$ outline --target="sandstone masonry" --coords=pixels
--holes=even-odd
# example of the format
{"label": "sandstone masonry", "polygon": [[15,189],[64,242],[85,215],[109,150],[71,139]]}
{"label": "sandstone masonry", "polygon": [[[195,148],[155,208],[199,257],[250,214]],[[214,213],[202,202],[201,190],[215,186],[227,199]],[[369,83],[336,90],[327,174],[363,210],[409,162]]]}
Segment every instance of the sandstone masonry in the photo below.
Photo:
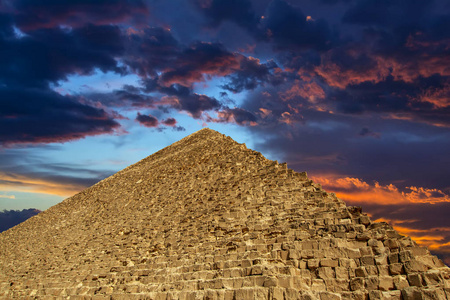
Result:
{"label": "sandstone masonry", "polygon": [[272,299],[450,299],[450,269],[425,248],[419,246],[408,237],[402,236],[386,223],[375,223],[357,207],[347,207],[345,203],[307,178],[306,173],[298,173],[275,161],[271,161],[254,151],[213,130],[203,129],[125,169],[15,227],[0,234],[0,299],[7,299],[219,299],[223,300]]}

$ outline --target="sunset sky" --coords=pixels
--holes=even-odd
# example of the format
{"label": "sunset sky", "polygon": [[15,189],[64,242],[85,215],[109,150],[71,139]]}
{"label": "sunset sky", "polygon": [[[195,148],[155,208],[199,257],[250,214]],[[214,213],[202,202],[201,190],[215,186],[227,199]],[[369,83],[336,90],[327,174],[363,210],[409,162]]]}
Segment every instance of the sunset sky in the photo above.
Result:
{"label": "sunset sky", "polygon": [[396,229],[428,247],[450,263],[450,2],[434,0],[105,0],[0,0],[0,210],[45,209],[166,146],[204,127],[215,129],[279,162],[287,161],[289,167],[297,171],[307,171],[310,177],[351,205],[361,206],[373,219],[390,222]]}

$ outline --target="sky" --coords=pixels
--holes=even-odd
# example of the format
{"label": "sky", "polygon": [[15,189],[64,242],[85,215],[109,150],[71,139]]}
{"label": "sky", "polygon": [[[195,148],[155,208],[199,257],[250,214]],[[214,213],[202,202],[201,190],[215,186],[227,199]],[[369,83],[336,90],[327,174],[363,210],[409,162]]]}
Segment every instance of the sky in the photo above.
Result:
{"label": "sky", "polygon": [[434,0],[86,0],[0,0],[0,210],[43,210],[205,126],[225,134],[272,159],[285,162],[295,171],[307,171],[310,178],[322,184],[326,191],[334,192],[349,205],[361,206],[374,220],[390,222],[400,233],[409,235],[420,244],[428,247],[450,264],[450,89],[450,2]]}

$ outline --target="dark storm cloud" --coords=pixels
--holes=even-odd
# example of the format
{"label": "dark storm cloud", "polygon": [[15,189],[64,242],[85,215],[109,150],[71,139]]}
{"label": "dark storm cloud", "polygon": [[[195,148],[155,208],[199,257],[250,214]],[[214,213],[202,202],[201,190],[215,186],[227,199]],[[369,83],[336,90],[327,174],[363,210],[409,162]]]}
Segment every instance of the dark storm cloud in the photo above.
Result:
{"label": "dark storm cloud", "polygon": [[177,84],[173,84],[169,86],[160,86],[158,77],[153,79],[146,79],[142,81],[144,88],[143,90],[148,93],[151,92],[158,92],[167,96],[162,98],[154,104],[162,108],[167,107],[175,109],[179,111],[187,111],[192,117],[197,119],[201,117],[204,111],[219,109],[222,105],[216,98],[201,94],[194,93],[192,88]]}
{"label": "dark storm cloud", "polygon": [[450,107],[438,107],[427,98],[426,93],[429,89],[435,89],[440,90],[444,88],[443,84],[450,81],[438,75],[428,78],[420,78],[412,83],[408,83],[401,81],[396,81],[391,77],[377,83],[369,82],[363,82],[357,85],[350,85],[344,90],[338,90],[330,94],[330,97],[333,101],[337,111],[347,114],[378,113],[391,113],[393,117],[408,119],[418,122],[422,122],[434,125],[450,127]]}
{"label": "dark storm cloud", "polygon": [[395,26],[400,22],[405,23],[417,23],[422,21],[421,18],[428,13],[433,4],[433,1],[425,0],[412,0],[408,1],[398,0],[360,0],[350,7],[343,17],[343,21],[348,23],[364,25]]}
{"label": "dark storm cloud", "polygon": [[0,211],[0,232],[2,232],[17,225],[22,222],[35,215],[36,215],[42,211],[36,209],[30,208],[31,209],[15,210],[6,210]]}
{"label": "dark storm cloud", "polygon": [[299,7],[295,7],[282,0],[273,0],[267,7],[265,15],[261,22],[261,26],[264,32],[263,33],[268,40],[273,41],[275,48],[282,50],[294,51],[312,49],[319,51],[324,51],[331,48],[336,39],[337,35],[331,31],[327,22],[321,19],[317,20],[309,19],[307,21],[307,16],[303,13]]}
{"label": "dark storm cloud", "polygon": [[113,24],[128,22],[131,24],[139,24],[144,22],[149,12],[143,1],[139,0],[102,0],[98,1],[82,0],[43,0],[39,1],[29,0],[19,0],[15,1],[11,1],[14,17],[19,28],[24,31],[28,31],[43,28],[52,28],[64,25],[74,27],[82,26],[87,23],[92,23],[100,25]]}
{"label": "dark storm cloud", "polygon": [[252,7],[252,3],[248,0],[190,0],[194,2],[197,7],[207,18],[209,26],[218,27],[223,21],[230,21],[234,22],[240,26],[251,31],[255,31],[259,20]]}
{"label": "dark storm cloud", "polygon": [[319,0],[319,2],[325,4],[330,5],[334,5],[342,2],[343,3],[348,3],[352,1],[355,1],[353,0]]}
{"label": "dark storm cloud", "polygon": [[127,40],[127,54],[123,59],[124,63],[128,65],[134,72],[143,77],[156,76],[158,71],[163,70],[173,65],[174,60],[181,52],[181,46],[173,36],[169,30],[158,27],[154,27],[152,28],[148,28],[138,31],[130,31]]}
{"label": "dark storm cloud", "polygon": [[93,101],[97,101],[108,107],[128,109],[147,108],[154,108],[155,97],[150,96],[145,94],[141,92],[141,89],[137,88],[132,89],[128,87],[124,87],[123,89],[115,90],[109,93],[89,93],[83,94],[83,98],[84,97]]}
{"label": "dark storm cloud", "polygon": [[61,29],[43,29],[32,32],[22,38],[3,40],[4,45],[0,50],[0,63],[2,67],[0,71],[0,82],[7,85],[34,86],[46,87],[50,81],[54,83],[60,80],[64,80],[68,74],[86,75],[92,73],[96,68],[104,72],[111,71],[123,73],[123,69],[119,68],[115,57],[123,53],[123,47],[119,28],[115,26],[101,26],[87,25],[87,26],[68,31]]}
{"label": "dark storm cloud", "polygon": [[227,51],[224,46],[218,43],[212,43],[196,42],[186,49],[175,59],[170,67],[166,69],[160,78],[160,82],[164,85],[179,84],[186,86],[190,86],[193,82],[200,82],[204,80],[204,76],[224,76],[229,74],[240,67],[238,59],[234,54]]}
{"label": "dark storm cloud", "polygon": [[[62,142],[79,139],[86,136],[110,133],[116,132],[120,125],[114,120],[114,116],[99,108],[93,106],[84,100],[73,97],[59,95],[50,89],[50,84],[56,84],[71,74],[87,75],[98,69],[104,72],[111,71],[122,73],[123,69],[119,67],[115,57],[122,54],[124,49],[121,40],[121,32],[117,26],[101,26],[88,25],[71,30],[55,29],[42,29],[33,31],[22,37],[7,35],[0,36],[3,45],[0,49],[0,102],[1,110],[0,143],[4,144],[25,143],[39,143]],[[3,32],[10,32],[12,24],[3,22]]]}
{"label": "dark storm cloud", "polygon": [[380,134],[372,131],[369,128],[365,127],[364,128],[363,127],[359,133],[359,135],[365,137],[369,136],[377,138],[380,138]]}
{"label": "dark storm cloud", "polygon": [[52,91],[48,90],[16,88],[0,88],[0,143],[4,144],[19,143],[39,143],[62,142],[83,138],[84,136],[112,133],[121,126],[107,113],[102,109],[97,108],[79,102],[74,98],[66,96],[62,96]]}
{"label": "dark storm cloud", "polygon": [[0,13],[0,42],[1,44],[2,40],[14,37],[13,23],[13,19],[10,15],[6,14]]}
{"label": "dark storm cloud", "polygon": [[259,86],[269,82],[272,85],[277,85],[284,81],[283,75],[274,73],[275,70],[280,70],[277,65],[274,61],[270,61],[266,63],[261,64],[259,60],[251,57],[241,59],[239,70],[227,76],[229,82],[221,87],[225,89],[232,92],[237,93],[241,92],[245,90],[253,90]]}

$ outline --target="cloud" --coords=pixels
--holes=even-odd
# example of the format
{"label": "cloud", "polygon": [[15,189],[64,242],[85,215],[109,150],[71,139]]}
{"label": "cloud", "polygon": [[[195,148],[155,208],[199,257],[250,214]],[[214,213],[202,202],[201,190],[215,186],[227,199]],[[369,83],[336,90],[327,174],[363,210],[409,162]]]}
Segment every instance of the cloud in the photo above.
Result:
{"label": "cloud", "polygon": [[373,132],[369,129],[366,127],[364,127],[364,129],[363,127],[359,133],[360,136],[364,137],[369,136],[377,138],[380,138],[380,134],[375,132]]}
{"label": "cloud", "polygon": [[95,102],[100,102],[103,106],[116,108],[127,109],[155,108],[155,102],[158,100],[154,97],[143,93],[141,89],[133,86],[129,86],[125,85],[122,89],[115,90],[109,93],[87,93],[82,96]]}
{"label": "cloud", "polygon": [[167,126],[174,127],[175,127],[177,123],[176,119],[172,118],[168,118],[164,120],[162,120],[162,123]]}
{"label": "cloud", "polygon": [[64,142],[75,140],[94,135],[118,133],[121,125],[115,121],[112,116],[102,109],[86,104],[79,102],[77,98],[68,96],[63,96],[49,90],[18,88],[0,88],[0,117],[0,144],[32,143],[41,143]]}
{"label": "cloud", "polygon": [[421,18],[427,13],[432,6],[432,1],[422,0],[417,0],[405,2],[401,0],[361,0],[359,1],[355,1],[354,5],[350,7],[344,15],[342,20],[347,23],[363,25],[394,26],[400,23],[420,22]]}
{"label": "cloud", "polygon": [[137,113],[136,121],[137,121],[142,125],[146,127],[158,127],[159,123],[158,119],[155,117],[151,115],[143,115],[139,113]]}
{"label": "cloud", "polygon": [[260,60],[252,57],[248,57],[240,56],[240,68],[231,74],[226,76],[230,81],[221,87],[224,89],[236,93],[246,90],[253,90],[259,86],[268,83],[272,85],[277,85],[282,83],[285,79],[283,76],[282,71],[273,60],[266,63],[261,63]]}
{"label": "cloud", "polygon": [[124,49],[122,44],[120,28],[113,26],[100,26],[88,25],[69,31],[65,31],[61,28],[43,29],[32,32],[23,37],[0,41],[3,45],[0,49],[0,63],[2,67],[0,71],[0,82],[9,86],[48,87],[49,83],[56,83],[61,80],[65,80],[69,74],[88,75],[98,69],[104,72],[111,71],[122,74],[124,73],[124,69],[118,66],[116,57],[123,54]]}
{"label": "cloud", "polygon": [[250,112],[240,108],[226,108],[217,112],[217,116],[216,118],[209,116],[206,120],[207,122],[224,123],[233,123],[244,126],[247,125],[253,126],[257,125],[258,120],[256,116]]}
{"label": "cloud", "polygon": [[129,31],[126,41],[127,53],[122,59],[125,64],[130,67],[132,71],[143,77],[156,77],[158,72],[166,69],[173,65],[174,61],[180,54],[182,50],[182,46],[177,41],[169,30],[159,27],[151,27],[136,31]]}
{"label": "cloud", "polygon": [[148,9],[143,1],[139,0],[134,1],[122,0],[103,0],[94,2],[87,0],[64,0],[60,1],[46,0],[41,1],[23,0],[13,1],[13,13],[18,26],[21,30],[26,31],[34,30],[42,28],[53,28],[61,25],[73,27],[78,27],[88,23],[92,23],[98,25],[103,25],[123,23],[133,24],[142,24],[145,20],[149,13]]}
{"label": "cloud", "polygon": [[193,0],[196,6],[206,17],[209,26],[213,27],[217,27],[225,21],[231,21],[250,31],[255,31],[259,20],[256,16],[251,3],[249,0]]}
{"label": "cloud", "polygon": [[178,56],[170,67],[165,69],[159,80],[161,85],[168,86],[175,84],[179,84],[188,87],[197,82],[201,82],[205,80],[205,77],[220,76],[228,75],[239,69],[239,62],[237,57],[225,49],[222,44],[212,43],[197,42],[186,49]]}
{"label": "cloud", "polygon": [[17,225],[22,222],[35,215],[41,212],[42,211],[35,209],[31,208],[29,209],[25,209],[20,211],[18,210],[6,210],[0,211],[0,232],[2,232]]}
{"label": "cloud", "polygon": [[0,194],[0,198],[9,199],[15,199],[15,195],[4,195]]}
{"label": "cloud", "polygon": [[267,7],[265,15],[261,22],[265,37],[274,43],[275,48],[281,50],[303,50],[312,49],[318,51],[325,51],[331,48],[337,36],[331,32],[329,26],[325,20],[307,21],[307,17],[299,8],[292,6],[285,1],[281,0],[273,0]]}
{"label": "cloud", "polygon": [[113,174],[117,170],[104,170],[92,167],[91,162],[86,165],[75,163],[62,163],[52,161],[47,157],[36,154],[42,151],[60,151],[60,145],[43,145],[17,149],[9,148],[3,149],[0,158],[0,194],[9,194],[11,190],[23,192],[30,192],[55,195],[66,197],[70,196],[80,191]]}
{"label": "cloud", "polygon": [[30,192],[63,196],[64,197],[68,197],[99,181],[99,178],[81,178],[72,176],[56,175],[50,175],[43,172],[33,172],[32,171],[23,173],[0,172],[0,191],[8,191],[13,190],[23,192]]}
{"label": "cloud", "polygon": [[167,107],[180,111],[184,111],[194,118],[197,119],[201,118],[204,111],[216,110],[220,108],[222,105],[216,98],[201,94],[194,93],[192,88],[177,84],[173,84],[169,86],[163,86],[159,84],[160,79],[156,78],[154,79],[149,79],[143,80],[144,90],[146,92],[154,92],[156,91],[166,95],[162,97],[157,101],[155,101],[155,105],[162,108]]}
{"label": "cloud", "polygon": [[428,188],[411,186],[407,187],[402,191],[393,184],[381,185],[377,182],[370,184],[358,178],[325,176],[312,176],[313,180],[323,185],[325,189],[335,192],[338,197],[351,204],[359,203],[363,203],[383,205],[425,203],[433,204],[443,202],[450,202],[450,196],[445,193],[441,190],[434,188]]}

